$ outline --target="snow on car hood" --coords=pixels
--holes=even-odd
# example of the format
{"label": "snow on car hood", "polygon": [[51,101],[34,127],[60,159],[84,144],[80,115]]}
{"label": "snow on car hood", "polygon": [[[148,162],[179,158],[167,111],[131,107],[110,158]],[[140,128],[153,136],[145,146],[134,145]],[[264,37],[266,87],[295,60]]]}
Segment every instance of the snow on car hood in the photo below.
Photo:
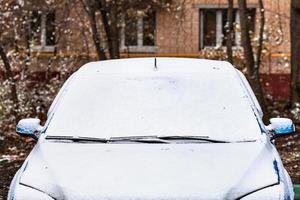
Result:
{"label": "snow on car hood", "polygon": [[38,144],[28,159],[27,165],[20,179],[20,183],[44,192],[57,199],[119,199],[129,200],[138,199],[211,199],[234,199],[255,190],[278,182],[278,177],[274,165],[274,159],[270,150],[261,142],[235,143],[167,144],[91,144],[47,142]]}

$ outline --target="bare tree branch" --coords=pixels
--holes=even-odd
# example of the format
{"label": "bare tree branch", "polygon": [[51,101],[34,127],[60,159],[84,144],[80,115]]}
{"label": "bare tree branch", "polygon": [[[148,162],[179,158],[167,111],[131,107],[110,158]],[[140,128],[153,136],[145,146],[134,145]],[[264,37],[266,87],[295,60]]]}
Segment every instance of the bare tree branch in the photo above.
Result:
{"label": "bare tree branch", "polygon": [[226,26],[227,36],[226,46],[227,48],[227,56],[228,62],[233,63],[233,53],[232,49],[233,41],[233,33],[234,35],[233,26],[233,0],[228,0],[227,20],[227,28]]}
{"label": "bare tree branch", "polygon": [[1,43],[0,44],[0,56],[3,62],[5,69],[5,75],[7,80],[9,80],[9,83],[11,91],[11,100],[13,101],[14,107],[12,110],[12,113],[15,117],[15,122],[17,123],[19,119],[18,113],[19,103],[17,93],[16,85],[16,81],[12,72],[10,63],[5,52],[3,47]]}

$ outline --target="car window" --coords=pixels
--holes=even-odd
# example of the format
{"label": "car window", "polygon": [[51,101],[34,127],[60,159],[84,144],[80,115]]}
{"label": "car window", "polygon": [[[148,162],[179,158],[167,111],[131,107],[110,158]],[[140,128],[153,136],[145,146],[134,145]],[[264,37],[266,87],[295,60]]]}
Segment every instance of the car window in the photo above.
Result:
{"label": "car window", "polygon": [[167,135],[206,136],[215,139],[238,141],[258,139],[260,133],[260,129],[247,98],[235,73],[229,74],[215,72],[213,76],[209,73],[153,73],[146,74],[142,73],[103,74],[99,73],[93,76],[85,75],[77,76],[62,99],[55,112],[47,130],[46,135],[68,135],[106,138],[111,137],[150,135],[169,136]]}

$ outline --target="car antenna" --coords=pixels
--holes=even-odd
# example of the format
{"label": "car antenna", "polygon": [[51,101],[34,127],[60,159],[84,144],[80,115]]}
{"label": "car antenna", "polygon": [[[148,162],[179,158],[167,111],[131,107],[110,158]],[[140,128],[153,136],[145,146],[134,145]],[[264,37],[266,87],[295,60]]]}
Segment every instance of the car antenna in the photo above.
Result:
{"label": "car antenna", "polygon": [[154,61],[154,71],[157,71],[157,60],[155,56]]}

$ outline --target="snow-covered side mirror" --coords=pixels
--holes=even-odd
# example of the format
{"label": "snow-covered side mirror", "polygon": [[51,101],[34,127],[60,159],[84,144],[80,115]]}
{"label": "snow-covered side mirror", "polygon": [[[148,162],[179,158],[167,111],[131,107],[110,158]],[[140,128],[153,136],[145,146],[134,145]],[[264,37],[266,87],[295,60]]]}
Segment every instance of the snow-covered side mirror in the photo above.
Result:
{"label": "snow-covered side mirror", "polygon": [[295,127],[291,119],[285,118],[271,118],[270,121],[270,125],[267,126],[267,129],[275,134],[274,137],[277,137],[293,133],[295,132]]}
{"label": "snow-covered side mirror", "polygon": [[26,118],[28,119],[23,119],[18,122],[16,129],[16,133],[22,136],[31,137],[35,139],[37,139],[38,138],[36,134],[37,132],[41,130],[42,126],[40,124],[40,119],[34,118]]}

